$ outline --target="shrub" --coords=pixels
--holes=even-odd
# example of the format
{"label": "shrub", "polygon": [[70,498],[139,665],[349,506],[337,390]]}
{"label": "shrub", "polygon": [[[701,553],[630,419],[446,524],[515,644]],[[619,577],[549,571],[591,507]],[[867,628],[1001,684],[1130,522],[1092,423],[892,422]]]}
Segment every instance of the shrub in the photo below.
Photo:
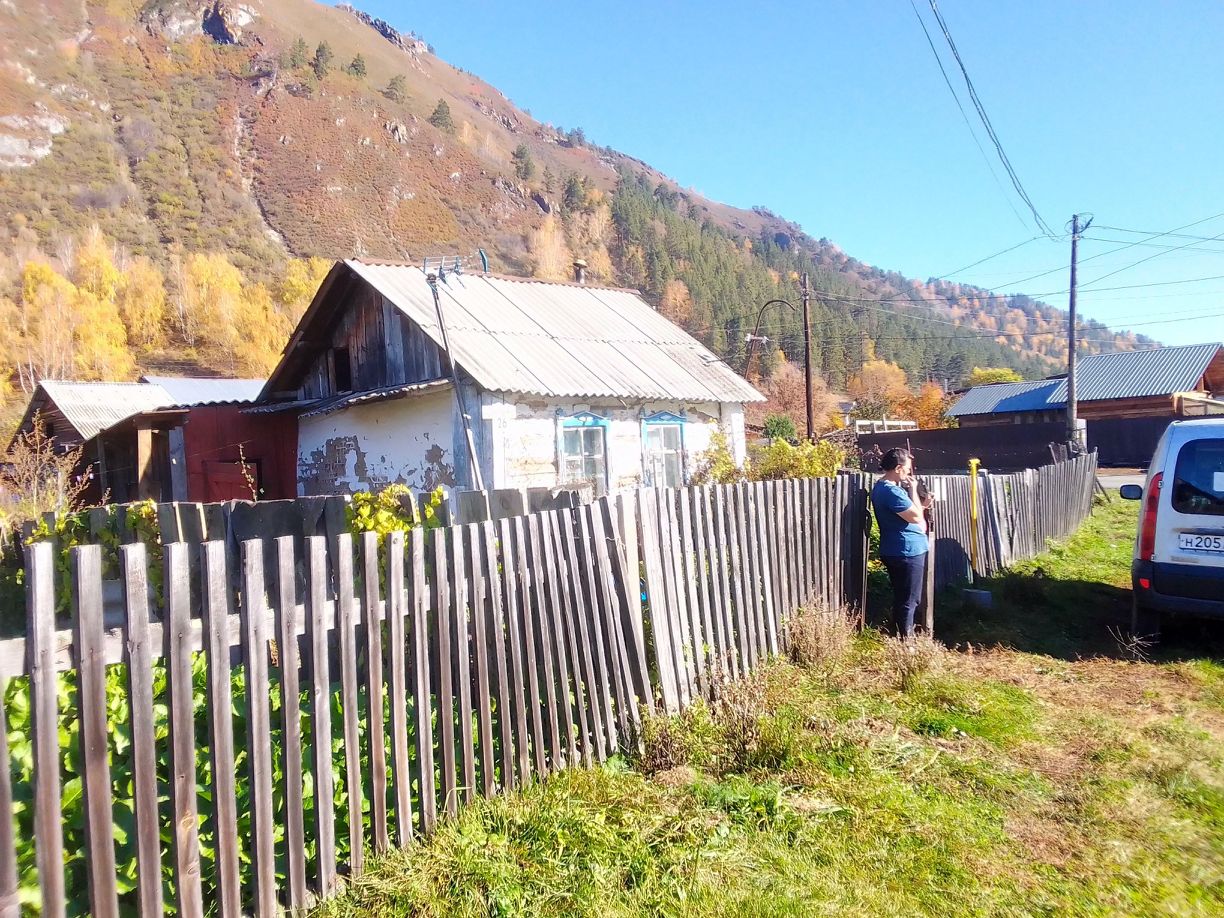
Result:
{"label": "shrub", "polygon": [[761,481],[794,478],[833,477],[846,461],[846,452],[832,441],[802,442],[795,446],[782,439],[775,439],[766,446],[751,446],[743,466],[737,464],[725,432],[717,431],[712,435],[710,446],[700,457],[692,479],[692,484],[727,484],[742,481]]}
{"label": "shrub", "polygon": [[789,655],[796,664],[816,671],[827,678],[833,675],[847,654],[855,635],[855,621],[846,609],[825,609],[813,606],[800,608],[788,624]]}
{"label": "shrub", "polygon": [[765,420],[763,430],[764,436],[771,439],[780,439],[789,441],[796,439],[797,435],[793,420],[788,416],[780,414],[769,415]]}
{"label": "shrub", "polygon": [[435,109],[428,119],[430,124],[441,130],[454,133],[455,125],[453,121],[449,106],[444,99],[439,99]]}
{"label": "shrub", "polygon": [[885,660],[895,675],[899,689],[908,692],[916,686],[924,676],[938,668],[945,649],[943,645],[927,634],[919,634],[909,638],[885,638],[884,643]]}

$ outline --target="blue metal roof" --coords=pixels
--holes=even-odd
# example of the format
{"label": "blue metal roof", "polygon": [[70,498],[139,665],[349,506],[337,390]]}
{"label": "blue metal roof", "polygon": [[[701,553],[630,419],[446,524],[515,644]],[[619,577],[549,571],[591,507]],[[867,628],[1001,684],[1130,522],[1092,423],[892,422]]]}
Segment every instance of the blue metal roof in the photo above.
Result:
{"label": "blue metal roof", "polygon": [[254,402],[266,381],[259,379],[153,376],[145,375],[141,381],[159,386],[168,393],[174,404],[180,407],[186,407],[217,404]]}
{"label": "blue metal roof", "polygon": [[957,416],[1026,411],[1046,410],[1058,407],[1050,402],[1050,397],[1063,380],[1054,379],[1029,382],[1000,383],[975,387],[965,392],[948,412],[949,416]]}
{"label": "blue metal roof", "polygon": [[[1221,348],[1213,343],[1092,355],[1081,358],[1078,365],[1077,400],[1084,401],[1135,398],[1163,395],[1194,390]],[[948,412],[950,416],[960,416],[1060,409],[1066,405],[1066,378],[1061,377],[1033,382],[1005,383],[974,387],[966,392]]]}

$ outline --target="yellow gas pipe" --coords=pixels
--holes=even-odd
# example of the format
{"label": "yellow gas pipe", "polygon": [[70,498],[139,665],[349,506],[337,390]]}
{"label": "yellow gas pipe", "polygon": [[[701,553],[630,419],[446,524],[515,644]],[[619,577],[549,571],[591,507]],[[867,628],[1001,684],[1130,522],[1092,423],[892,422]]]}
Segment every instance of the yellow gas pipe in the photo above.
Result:
{"label": "yellow gas pipe", "polygon": [[971,562],[970,577],[971,582],[977,567],[978,557],[978,471],[980,460],[972,457],[969,461],[970,489],[970,558]]}

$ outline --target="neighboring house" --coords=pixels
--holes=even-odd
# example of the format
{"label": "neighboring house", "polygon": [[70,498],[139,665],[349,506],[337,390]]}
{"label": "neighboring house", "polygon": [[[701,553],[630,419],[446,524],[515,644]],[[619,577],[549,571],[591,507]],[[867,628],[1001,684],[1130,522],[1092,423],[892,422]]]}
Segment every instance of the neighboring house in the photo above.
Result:
{"label": "neighboring house", "polygon": [[705,347],[628,290],[480,274],[449,276],[437,284],[445,336],[426,273],[412,266],[351,260],[337,263],[322,284],[251,413],[259,417],[285,413],[298,416],[298,490],[304,495],[364,490],[398,482],[420,489],[474,486],[467,436],[452,381],[452,356],[484,488],[552,487],[591,482],[601,491],[646,484],[672,486],[684,484],[715,431],[724,430],[738,460],[745,454],[743,404],[763,397]]}
{"label": "neighboring house", "polygon": [[84,496],[87,501],[121,503],[142,499],[206,501],[252,498],[248,474],[262,497],[292,497],[295,492],[294,443],[297,431],[292,418],[257,419],[242,415],[238,409],[250,403],[262,388],[263,380],[245,380],[150,376],[137,383],[115,383],[44,380],[34,392],[17,433],[29,431],[36,415],[61,451],[84,446],[79,474],[88,475],[91,483]]}
{"label": "neighboring house", "polygon": [[[1091,355],[1080,358],[1077,367],[1077,416],[1087,421],[1114,419],[1167,419],[1224,414],[1224,347],[1216,343]],[[1066,409],[1067,385],[1064,377],[1032,382],[1004,383],[975,387],[964,393],[948,412],[963,427],[1056,421]]]}

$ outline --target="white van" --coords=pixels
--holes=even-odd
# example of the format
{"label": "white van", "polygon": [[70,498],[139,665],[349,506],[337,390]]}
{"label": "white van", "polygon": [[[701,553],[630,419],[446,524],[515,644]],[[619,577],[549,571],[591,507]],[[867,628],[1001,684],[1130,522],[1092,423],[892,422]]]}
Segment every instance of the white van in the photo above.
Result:
{"label": "white van", "polygon": [[1122,498],[1142,501],[1132,565],[1133,600],[1132,629],[1137,636],[1158,636],[1162,613],[1180,613],[1224,619],[1224,417],[1172,422],[1157,445],[1144,486],[1127,485],[1120,488]]}

